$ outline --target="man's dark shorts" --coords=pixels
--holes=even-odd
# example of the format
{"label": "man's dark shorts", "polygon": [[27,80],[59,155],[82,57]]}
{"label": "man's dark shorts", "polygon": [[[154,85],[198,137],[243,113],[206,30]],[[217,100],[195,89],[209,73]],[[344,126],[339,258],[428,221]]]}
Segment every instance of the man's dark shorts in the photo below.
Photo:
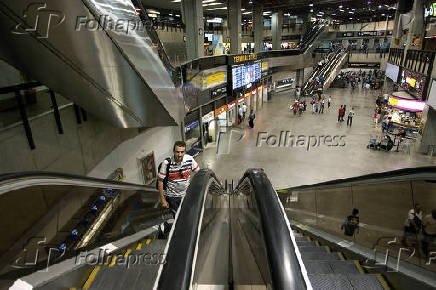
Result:
{"label": "man's dark shorts", "polygon": [[165,196],[165,198],[169,205],[169,209],[171,209],[174,213],[174,215],[177,211],[181,203],[182,197],[171,197]]}

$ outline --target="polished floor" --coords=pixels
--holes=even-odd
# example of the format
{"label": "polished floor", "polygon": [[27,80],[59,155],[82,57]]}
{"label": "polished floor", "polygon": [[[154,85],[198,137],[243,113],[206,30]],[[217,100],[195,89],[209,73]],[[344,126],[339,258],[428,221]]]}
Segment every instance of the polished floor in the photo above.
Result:
{"label": "polished floor", "polygon": [[[360,88],[352,92],[350,88],[344,89],[331,89],[326,92],[326,96],[332,95],[332,103],[330,110],[326,108],[324,114],[312,114],[309,106],[302,116],[294,116],[288,109],[292,101],[289,91],[275,94],[271,100],[264,104],[263,108],[256,113],[255,125],[254,129],[250,129],[247,122],[227,132],[221,139],[217,147],[209,147],[196,158],[202,168],[211,168],[219,178],[237,181],[247,168],[263,168],[276,189],[281,189],[295,186],[312,184],[325,181],[405,168],[436,165],[436,157],[427,156],[418,152],[419,143],[414,144],[409,153],[402,150],[395,152],[374,151],[366,148],[370,136],[382,135],[380,127],[375,128],[372,119],[376,97],[381,91],[369,91]],[[337,119],[338,108],[343,104],[347,105],[347,113],[353,106],[356,114],[353,120],[352,127],[347,127],[346,120],[338,124]],[[289,146],[284,146],[284,133],[282,133],[281,147],[277,145],[282,131],[288,131],[296,137],[288,137],[287,142]],[[344,136],[341,141],[334,142],[325,139],[325,136]],[[321,145],[307,148],[309,137],[311,146],[316,143]],[[326,144],[337,144],[346,146],[326,146]],[[276,137],[276,146],[272,146],[274,141]],[[262,143],[257,144],[258,138]]]}

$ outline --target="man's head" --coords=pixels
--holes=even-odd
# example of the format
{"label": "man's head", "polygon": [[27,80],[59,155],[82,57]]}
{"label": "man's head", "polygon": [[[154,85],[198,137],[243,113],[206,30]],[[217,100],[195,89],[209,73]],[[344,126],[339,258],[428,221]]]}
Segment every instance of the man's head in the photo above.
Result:
{"label": "man's head", "polygon": [[415,212],[418,213],[422,211],[422,208],[420,204],[418,203],[416,203],[415,206]]}
{"label": "man's head", "polygon": [[355,208],[352,210],[352,215],[357,216],[359,214],[359,210]]}
{"label": "man's head", "polygon": [[182,162],[184,156],[186,152],[186,143],[183,141],[176,141],[174,144],[173,148],[174,156],[175,161],[178,163]]}

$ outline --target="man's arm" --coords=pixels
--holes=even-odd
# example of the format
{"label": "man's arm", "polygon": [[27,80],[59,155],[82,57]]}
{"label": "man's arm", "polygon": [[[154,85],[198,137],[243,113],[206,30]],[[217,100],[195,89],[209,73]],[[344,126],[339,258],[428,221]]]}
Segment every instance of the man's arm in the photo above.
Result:
{"label": "man's arm", "polygon": [[158,187],[159,193],[161,204],[162,207],[164,208],[168,208],[168,203],[165,198],[164,196],[163,187],[163,180],[159,178],[158,181]]}

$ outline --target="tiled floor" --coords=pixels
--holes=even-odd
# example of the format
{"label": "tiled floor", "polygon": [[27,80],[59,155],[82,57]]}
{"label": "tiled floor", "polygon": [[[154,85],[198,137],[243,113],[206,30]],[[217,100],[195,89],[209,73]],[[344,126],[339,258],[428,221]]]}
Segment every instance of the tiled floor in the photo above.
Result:
{"label": "tiled floor", "polygon": [[[229,145],[225,141],[221,142],[219,147],[224,146],[225,150],[218,150],[220,154],[216,154],[218,148],[212,147],[207,149],[196,158],[203,168],[207,167],[213,170],[219,178],[237,181],[247,168],[264,168],[274,187],[278,189],[321,182],[336,179],[352,177],[372,173],[399,169],[403,168],[436,165],[436,158],[414,152],[413,146],[410,155],[403,152],[394,152],[374,151],[366,148],[370,135],[381,134],[381,129],[375,128],[372,122],[372,113],[375,107],[376,95],[381,91],[367,91],[360,88],[353,92],[348,88],[345,89],[330,89],[326,94],[332,96],[332,106],[322,114],[311,114],[311,107],[300,117],[292,115],[288,109],[291,102],[288,92],[278,93],[256,113],[255,128],[251,130],[246,123],[228,133]],[[299,135],[303,135],[303,140],[299,141],[300,147],[296,146],[267,146],[264,140],[260,146],[256,146],[257,139],[275,135],[279,140],[281,131],[290,131],[296,143]],[[356,114],[354,118],[352,127],[347,127],[346,121],[341,123],[337,123],[337,113],[341,104],[347,104],[347,113],[353,106]],[[319,137],[328,135],[332,136],[343,136],[345,146],[330,147],[319,141]],[[315,135],[321,145],[307,149],[308,137]],[[267,141],[272,145],[274,136]],[[321,137],[328,145],[331,141]],[[316,142],[312,136],[311,145]],[[283,138],[280,144],[285,143]]]}

